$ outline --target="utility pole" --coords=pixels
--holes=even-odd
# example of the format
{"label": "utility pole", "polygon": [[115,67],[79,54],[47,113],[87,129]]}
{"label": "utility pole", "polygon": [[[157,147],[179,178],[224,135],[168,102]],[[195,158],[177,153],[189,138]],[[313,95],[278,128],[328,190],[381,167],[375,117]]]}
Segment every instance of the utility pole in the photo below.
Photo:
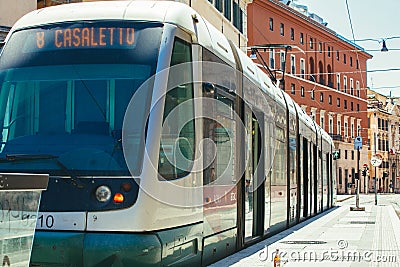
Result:
{"label": "utility pole", "polygon": [[[375,205],[377,205],[377,166],[374,165],[374,187],[375,201]],[[374,155],[376,155],[376,132],[374,132]]]}

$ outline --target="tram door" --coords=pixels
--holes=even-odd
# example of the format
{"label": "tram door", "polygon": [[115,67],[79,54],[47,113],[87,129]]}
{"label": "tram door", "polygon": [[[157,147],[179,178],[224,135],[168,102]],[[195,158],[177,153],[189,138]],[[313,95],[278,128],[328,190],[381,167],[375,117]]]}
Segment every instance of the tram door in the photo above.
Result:
{"label": "tram door", "polygon": [[263,126],[261,121],[248,109],[245,114],[245,124],[247,137],[246,144],[246,156],[247,160],[245,172],[245,190],[244,199],[245,223],[244,231],[245,243],[263,234],[264,222],[264,177],[264,164],[262,154],[262,146],[263,146],[261,130]]}
{"label": "tram door", "polygon": [[302,159],[303,157],[302,171],[303,171],[302,175],[303,181],[303,192],[302,196],[303,204],[302,203],[303,208],[303,212],[302,216],[306,219],[309,215],[309,210],[310,194],[310,190],[309,160],[309,150],[308,141],[304,136],[303,138],[303,148],[302,150],[303,154]]}

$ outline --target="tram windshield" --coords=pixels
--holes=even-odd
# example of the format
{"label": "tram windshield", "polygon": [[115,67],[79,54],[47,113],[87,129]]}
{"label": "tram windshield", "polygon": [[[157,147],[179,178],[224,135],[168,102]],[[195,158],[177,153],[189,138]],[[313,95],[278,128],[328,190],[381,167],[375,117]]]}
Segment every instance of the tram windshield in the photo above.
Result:
{"label": "tram windshield", "polygon": [[[128,175],[121,142],[123,121],[127,106],[133,95],[142,84],[155,73],[163,25],[151,23],[82,22],[76,23],[60,24],[22,30],[14,33],[5,46],[0,57],[0,122],[1,128],[0,171],[12,171],[49,172],[53,175]],[[131,156],[130,170],[133,175],[139,175],[143,155],[146,123],[151,93],[150,84],[140,96],[144,99],[132,109],[137,114],[136,121],[129,124],[130,131],[135,137],[129,150]]]}

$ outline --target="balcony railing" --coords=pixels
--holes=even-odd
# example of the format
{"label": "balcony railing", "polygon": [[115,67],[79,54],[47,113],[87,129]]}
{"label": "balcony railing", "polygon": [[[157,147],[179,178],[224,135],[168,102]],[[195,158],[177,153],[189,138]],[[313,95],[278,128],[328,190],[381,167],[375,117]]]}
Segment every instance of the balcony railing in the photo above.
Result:
{"label": "balcony railing", "polygon": [[334,134],[329,134],[333,140],[338,141],[343,141],[343,139],[342,135]]}

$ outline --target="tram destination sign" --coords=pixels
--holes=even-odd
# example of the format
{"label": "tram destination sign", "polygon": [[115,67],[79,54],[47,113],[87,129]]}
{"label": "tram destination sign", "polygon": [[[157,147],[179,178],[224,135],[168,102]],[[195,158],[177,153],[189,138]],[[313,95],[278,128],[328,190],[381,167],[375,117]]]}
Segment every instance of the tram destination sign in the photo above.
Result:
{"label": "tram destination sign", "polygon": [[134,28],[93,27],[73,27],[75,28],[59,29],[36,32],[36,44],[38,49],[41,49],[45,47],[47,41],[50,46],[54,48],[71,48],[94,47],[124,46],[129,46],[134,44]]}
{"label": "tram destination sign", "polygon": [[90,25],[84,24],[79,24],[65,25],[52,28],[42,28],[29,30],[29,35],[27,39],[27,43],[24,48],[25,52],[36,52],[56,50],[75,49],[109,48],[114,49],[125,49],[134,48],[138,37],[138,33],[135,28],[131,25],[124,27],[114,25],[100,24],[94,23]]}

